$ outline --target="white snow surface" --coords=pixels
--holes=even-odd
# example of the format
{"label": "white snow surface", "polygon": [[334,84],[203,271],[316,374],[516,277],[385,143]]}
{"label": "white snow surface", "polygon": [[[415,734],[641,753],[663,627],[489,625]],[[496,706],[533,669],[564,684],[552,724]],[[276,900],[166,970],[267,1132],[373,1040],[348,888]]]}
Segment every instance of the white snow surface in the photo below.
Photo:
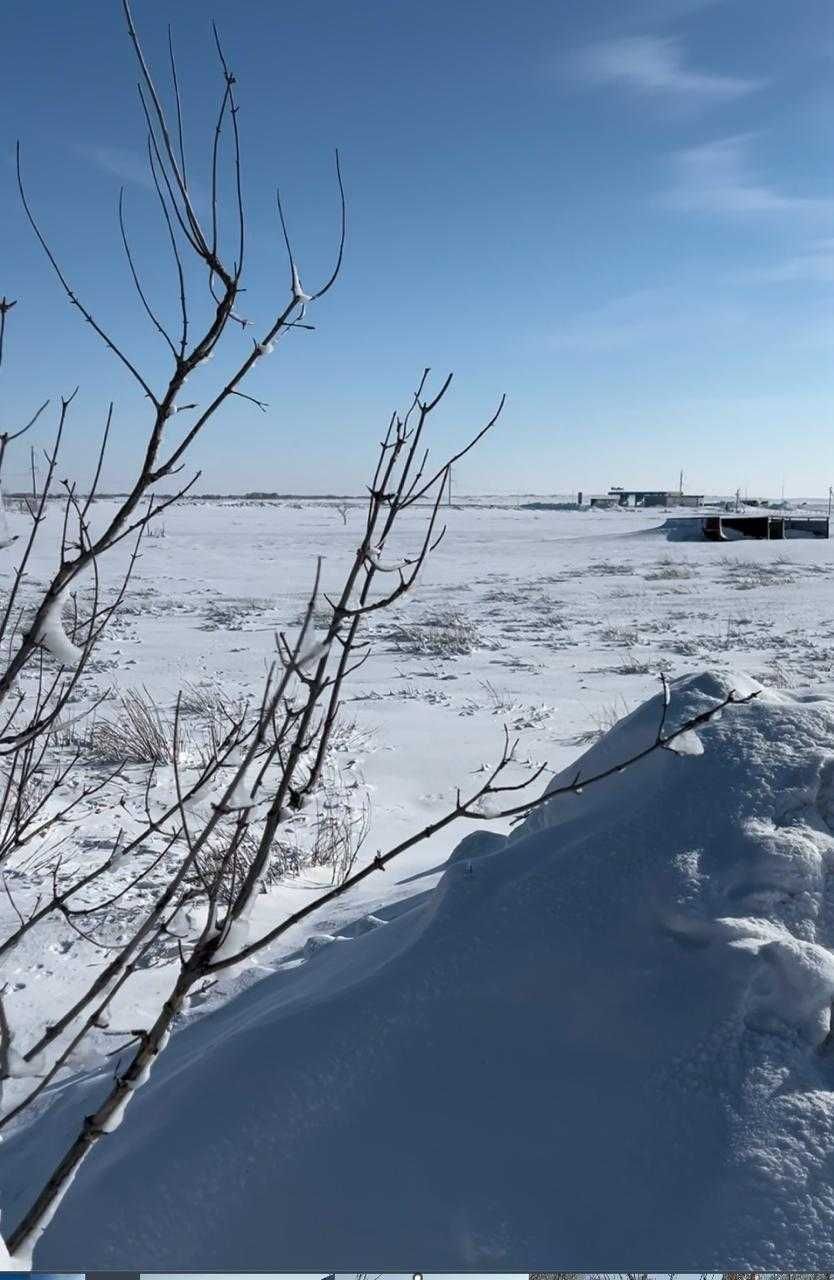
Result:
{"label": "white snow surface", "polygon": [[[347,1270],[528,1269],[561,1263],[608,1272],[627,1259],[677,1270],[827,1268],[834,1234],[834,1059],[821,1052],[834,985],[834,889],[831,885],[834,735],[834,565],[829,542],[709,544],[684,540],[656,514],[515,508],[505,500],[449,509],[449,533],[395,620],[373,616],[374,658],[355,677],[338,761],[350,785],[367,787],[373,801],[367,857],[438,817],[460,787],[474,790],[499,752],[502,721],[521,738],[519,757],[534,767],[546,759],[562,781],[615,765],[654,736],[661,712],[657,671],[672,678],[672,726],[734,690],[758,694],[630,770],[543,805],[522,825],[463,823],[417,847],[198,999],[121,1120],[84,1165],[34,1253],[39,1269],[274,1269],[315,1270],[332,1258]],[[361,536],[361,501],[344,526],[333,504],[239,502],[172,508],[165,538],[147,545],[128,599],[82,680],[82,706],[106,687],[151,687],[168,707],[185,679],[257,699],[277,627],[289,634],[306,607],[315,553],[324,550],[325,591],[333,591]],[[0,1203],[4,1228],[12,1226],[112,1079],[114,1039],[100,1033],[74,1071],[47,1089],[44,1109],[0,1144]],[[5,961],[6,1001],[20,1047],[79,994],[104,957],[56,919],[43,924]],[[167,961],[138,972],[113,1004],[112,1027],[141,1026],[173,982],[176,946]],[[329,885],[326,869],[309,869],[258,898],[247,927],[258,933]],[[110,806],[96,797],[71,831],[71,856],[99,863],[111,850]],[[392,555],[412,555],[426,515],[417,511]],[[111,795],[142,796],[147,772],[135,765]],[[38,889],[26,862],[9,882],[18,904]],[[423,645],[446,627],[452,648]],[[130,868],[115,866],[107,886],[119,887]],[[4,936],[17,921],[0,898]],[[582,756],[582,745],[625,715]]]}
{"label": "white snow surface", "polygon": [[[436,888],[400,903],[386,928],[361,932],[346,945],[311,948],[306,963],[261,983],[177,1035],[119,1126],[83,1168],[37,1250],[38,1267],[264,1267],[278,1255],[287,1268],[312,1267],[323,1255],[358,1268],[371,1251],[381,1268],[417,1256],[428,1266],[531,1266],[558,1256],[604,1271],[626,1256],[652,1258],[682,1267],[816,1268],[829,1261],[834,1223],[834,1059],[820,1054],[834,986],[830,805],[834,704],[821,698],[765,690],[699,730],[701,756],[662,751],[607,781],[550,801],[507,839],[490,833],[467,836]],[[109,1084],[109,1073],[68,1091],[38,1123],[3,1147],[8,1221],[78,1121]],[[626,718],[581,759],[586,778],[651,741],[662,707],[660,694]],[[727,678],[705,672],[672,685],[672,723],[679,723],[727,696]]]}

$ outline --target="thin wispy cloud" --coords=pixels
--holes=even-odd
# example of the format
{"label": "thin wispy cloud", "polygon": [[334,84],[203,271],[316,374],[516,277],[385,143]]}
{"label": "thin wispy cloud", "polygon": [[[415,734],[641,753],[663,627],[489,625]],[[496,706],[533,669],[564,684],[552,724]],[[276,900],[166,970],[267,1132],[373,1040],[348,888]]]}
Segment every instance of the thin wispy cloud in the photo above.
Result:
{"label": "thin wispy cloud", "polygon": [[719,335],[742,331],[749,320],[749,309],[744,303],[729,297],[706,300],[689,298],[683,290],[671,289],[643,289],[614,299],[602,306],[575,318],[550,335],[549,344],[552,349],[564,352],[593,353],[641,347],[651,350],[662,344],[686,344],[700,337],[714,341]]}
{"label": "thin wispy cloud", "polygon": [[798,282],[807,283],[834,284],[834,237],[813,243],[806,249],[782,260],[771,267],[762,270],[757,277],[759,282],[776,284]]}
{"label": "thin wispy cloud", "polygon": [[674,36],[640,35],[624,35],[592,44],[577,52],[572,59],[572,69],[575,80],[587,87],[619,86],[638,93],[671,96],[703,102],[723,102],[743,96],[762,87],[762,81],[693,68],[687,64],[682,42]]}
{"label": "thin wispy cloud", "polygon": [[[120,185],[137,187],[150,191],[156,191],[146,154],[134,148],[93,144],[89,145],[77,144],[74,148],[75,152],[98,170],[117,179]],[[210,204],[206,185],[189,174],[189,195],[193,206],[201,218],[210,217]]]}
{"label": "thin wispy cloud", "polygon": [[146,156],[137,150],[127,147],[89,144],[85,145],[78,144],[75,149],[79,155],[98,169],[119,179],[121,183],[140,186],[153,191],[154,186]]}
{"label": "thin wispy cloud", "polygon": [[666,203],[679,211],[713,214],[757,215],[764,214],[817,215],[834,212],[832,201],[786,193],[759,178],[752,165],[749,154],[751,134],[728,137],[681,150],[673,158],[673,184],[666,196]]}

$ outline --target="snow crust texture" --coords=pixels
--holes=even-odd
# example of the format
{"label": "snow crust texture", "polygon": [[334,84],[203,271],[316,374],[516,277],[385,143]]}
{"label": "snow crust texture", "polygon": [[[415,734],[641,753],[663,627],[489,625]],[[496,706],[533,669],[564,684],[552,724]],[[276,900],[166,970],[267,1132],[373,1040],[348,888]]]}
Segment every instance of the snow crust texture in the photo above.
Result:
{"label": "snow crust texture", "polygon": [[[34,1256],[39,1269],[306,1270],[335,1258],[342,1269],[423,1267],[527,1270],[563,1261],[594,1271],[614,1270],[628,1257],[677,1270],[820,1270],[830,1265],[834,1235],[834,1055],[826,1052],[834,978],[834,702],[734,681],[750,703],[729,707],[680,751],[663,750],[601,784],[545,803],[507,839],[485,831],[465,837],[436,888],[405,900],[338,945],[312,945],[304,962],[276,974],[177,1034],[122,1121],[82,1169]],[[4,1222],[12,1223],[110,1079],[109,1073],[63,1089],[50,1110],[0,1151]],[[662,712],[657,696],[623,719],[564,774],[587,776],[625,759],[653,738]],[[727,696],[727,677],[706,673],[674,682],[670,725],[682,722]]]}

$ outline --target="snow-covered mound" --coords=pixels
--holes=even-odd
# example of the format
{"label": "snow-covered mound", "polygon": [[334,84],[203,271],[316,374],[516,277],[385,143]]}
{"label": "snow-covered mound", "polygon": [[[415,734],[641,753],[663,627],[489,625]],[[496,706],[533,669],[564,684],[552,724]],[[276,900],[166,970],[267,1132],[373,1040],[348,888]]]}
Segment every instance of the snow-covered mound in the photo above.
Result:
{"label": "snow-covered mound", "polygon": [[[270,978],[177,1035],[117,1132],[105,1138],[82,1170],[34,1256],[39,1269],[284,1269],[534,1268],[558,1264],[612,1271],[624,1261],[673,1269],[815,1269],[830,1265],[834,1232],[834,1059],[824,1053],[834,979],[833,703],[764,690],[753,701],[728,708],[675,751],[662,750],[606,782],[548,802],[507,839],[477,834],[460,846],[438,888],[350,942],[317,949],[304,964]],[[37,1123],[5,1144],[0,1155],[5,1223],[11,1224],[108,1080],[65,1092]],[[618,762],[655,737],[661,707],[656,697],[616,726],[581,761],[583,777]],[[670,723],[679,723],[725,697],[727,686],[718,676],[701,675],[673,685]]]}

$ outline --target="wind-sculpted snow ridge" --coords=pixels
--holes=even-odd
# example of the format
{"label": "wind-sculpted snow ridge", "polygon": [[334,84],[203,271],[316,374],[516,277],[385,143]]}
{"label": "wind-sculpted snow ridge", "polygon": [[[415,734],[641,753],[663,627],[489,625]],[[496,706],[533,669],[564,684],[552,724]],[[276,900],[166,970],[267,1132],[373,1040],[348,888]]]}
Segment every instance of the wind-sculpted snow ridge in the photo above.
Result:
{"label": "wind-sculpted snow ridge", "polygon": [[[400,1269],[412,1258],[428,1271],[478,1267],[525,1270],[559,1259],[604,1272],[633,1257],[678,1270],[811,1269],[830,1267],[834,1235],[834,1059],[824,1053],[834,981],[833,703],[765,689],[701,727],[685,752],[659,750],[631,769],[546,803],[507,839],[484,831],[462,841],[436,889],[380,914],[389,922],[322,948],[178,1033],[119,1127],[84,1166],[34,1256],[38,1268],[269,1269],[305,1270],[334,1257],[343,1269]],[[108,1080],[62,1091],[49,1112],[3,1146],[4,1222],[11,1224]],[[662,708],[657,696],[619,723],[564,775],[588,778],[654,740]],[[705,673],[673,684],[669,728],[727,697],[725,678]],[[740,696],[760,687],[734,682]]]}

